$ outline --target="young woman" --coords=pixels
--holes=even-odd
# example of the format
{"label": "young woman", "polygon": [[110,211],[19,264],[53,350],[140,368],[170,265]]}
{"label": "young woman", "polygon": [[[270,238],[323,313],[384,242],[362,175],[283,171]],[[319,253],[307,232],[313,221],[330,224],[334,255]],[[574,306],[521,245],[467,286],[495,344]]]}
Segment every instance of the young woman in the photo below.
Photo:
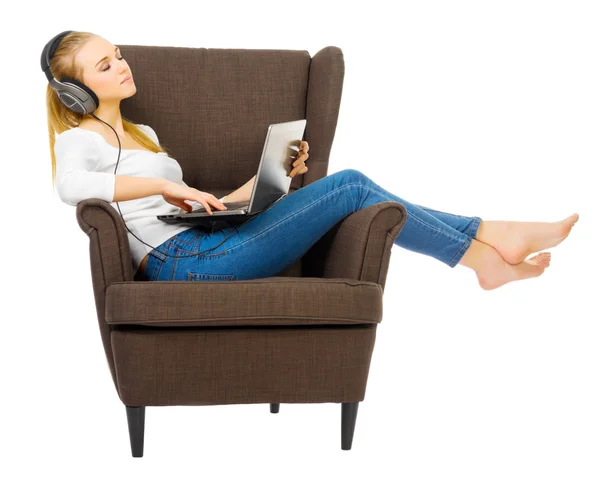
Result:
{"label": "young woman", "polygon": [[[327,176],[288,195],[244,224],[209,233],[203,228],[168,224],[158,220],[156,215],[192,209],[191,201],[210,209],[226,209],[224,202],[249,201],[254,178],[222,199],[184,184],[180,166],[160,144],[155,131],[149,125],[135,124],[121,117],[120,102],[136,93],[133,73],[117,47],[101,37],[87,32],[74,32],[63,37],[50,61],[51,71],[56,79],[73,78],[88,86],[99,98],[99,107],[90,115],[76,113],[64,105],[49,85],[47,95],[53,174],[61,200],[73,206],[87,198],[100,198],[119,206],[128,229],[134,270],[139,280],[239,280],[273,276],[295,262],[332,227],[352,213],[379,202],[394,201],[405,205],[408,214],[405,224],[393,243],[403,248],[435,258],[452,268],[459,264],[474,270],[481,288],[491,290],[513,281],[537,277],[549,266],[550,252],[542,252],[527,260],[529,254],[556,246],[567,237],[579,217],[576,213],[560,221],[548,222],[483,221],[480,217],[451,214],[414,204],[386,190],[358,170],[348,169]],[[290,176],[305,174],[309,146],[304,140]],[[121,149],[118,174],[114,174],[120,143]]]}

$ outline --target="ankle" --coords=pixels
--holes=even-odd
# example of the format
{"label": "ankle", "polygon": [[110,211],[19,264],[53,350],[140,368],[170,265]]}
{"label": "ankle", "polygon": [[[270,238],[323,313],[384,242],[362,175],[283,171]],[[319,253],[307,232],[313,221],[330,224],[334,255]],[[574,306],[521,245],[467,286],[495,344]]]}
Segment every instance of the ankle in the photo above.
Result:
{"label": "ankle", "polygon": [[481,242],[486,244],[491,247],[495,247],[498,241],[506,232],[506,222],[502,221],[498,221],[482,220],[479,226],[474,238]]}
{"label": "ankle", "polygon": [[[505,263],[504,260],[494,248],[484,242],[474,238],[469,247],[459,262],[459,264],[467,267],[473,270],[477,273],[481,273],[485,269]],[[483,225],[483,220],[480,224]],[[481,232],[481,226],[479,230]]]}

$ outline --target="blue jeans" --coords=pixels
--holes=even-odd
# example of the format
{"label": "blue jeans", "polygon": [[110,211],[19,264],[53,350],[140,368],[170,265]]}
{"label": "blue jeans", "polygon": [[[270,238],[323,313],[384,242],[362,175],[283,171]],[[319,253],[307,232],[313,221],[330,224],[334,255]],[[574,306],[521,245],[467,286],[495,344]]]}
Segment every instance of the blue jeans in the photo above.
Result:
{"label": "blue jeans", "polygon": [[[347,216],[363,208],[379,202],[394,201],[404,205],[408,213],[405,224],[393,242],[400,247],[438,259],[452,268],[457,265],[475,237],[482,218],[450,214],[413,204],[382,188],[361,172],[354,169],[347,169],[324,177],[289,194],[239,227],[225,242],[221,243],[236,227],[232,226],[211,232],[203,227],[192,227],[174,236],[150,252],[141,280],[160,281],[186,280],[191,281],[220,281],[253,279],[274,276],[297,261],[328,231]],[[215,247],[201,255],[191,255]]]}

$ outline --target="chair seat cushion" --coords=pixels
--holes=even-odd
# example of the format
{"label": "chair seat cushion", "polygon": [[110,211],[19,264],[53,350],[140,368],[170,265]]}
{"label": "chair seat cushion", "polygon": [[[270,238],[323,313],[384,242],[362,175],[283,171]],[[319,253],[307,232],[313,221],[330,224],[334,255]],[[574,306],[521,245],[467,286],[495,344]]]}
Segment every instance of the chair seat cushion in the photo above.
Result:
{"label": "chair seat cushion", "polygon": [[378,283],[341,278],[289,277],[279,276],[258,279],[216,282],[174,281],[130,281],[113,283],[106,289],[106,323],[114,325],[185,326],[225,326],[327,324],[378,324],[382,318],[382,288]]}

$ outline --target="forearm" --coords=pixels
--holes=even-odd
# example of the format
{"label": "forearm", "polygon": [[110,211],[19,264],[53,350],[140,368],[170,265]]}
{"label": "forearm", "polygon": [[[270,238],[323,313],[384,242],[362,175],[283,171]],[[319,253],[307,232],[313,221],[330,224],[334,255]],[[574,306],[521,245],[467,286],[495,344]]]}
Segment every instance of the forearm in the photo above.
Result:
{"label": "forearm", "polygon": [[236,190],[228,194],[227,195],[224,202],[236,202],[249,201],[252,191],[256,176],[256,174],[247,182],[242,186]]}
{"label": "forearm", "polygon": [[128,176],[116,175],[115,182],[114,202],[119,202],[146,197],[148,196],[162,194],[169,181],[163,178],[138,177]]}

